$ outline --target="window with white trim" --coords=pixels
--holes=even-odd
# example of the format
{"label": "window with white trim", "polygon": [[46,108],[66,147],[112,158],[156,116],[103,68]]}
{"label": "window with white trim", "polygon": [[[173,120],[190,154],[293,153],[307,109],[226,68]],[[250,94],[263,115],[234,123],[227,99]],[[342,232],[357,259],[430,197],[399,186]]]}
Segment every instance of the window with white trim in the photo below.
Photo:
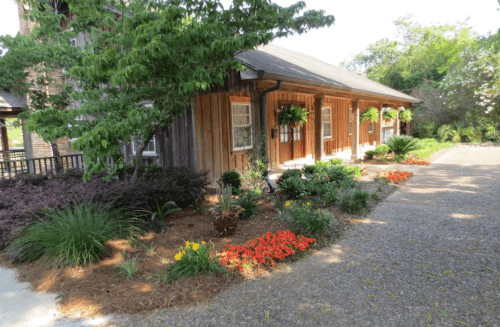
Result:
{"label": "window with white trim", "polygon": [[250,103],[233,102],[231,105],[232,109],[232,118],[233,140],[233,150],[243,150],[252,148],[252,121]]}
{"label": "window with white trim", "polygon": [[[153,136],[151,140],[148,143],[143,152],[143,156],[155,156],[157,155],[156,148],[156,143],[155,136]],[[132,143],[132,151],[133,155],[136,155],[136,147],[138,148],[142,146],[143,142],[141,138],[137,137]]]}
{"label": "window with white trim", "polygon": [[326,107],[321,109],[323,114],[322,116],[323,130],[323,138],[332,138],[332,128],[331,107]]}
{"label": "window with white trim", "polygon": [[298,127],[293,128],[293,141],[300,141],[301,139],[301,128],[300,126]]}

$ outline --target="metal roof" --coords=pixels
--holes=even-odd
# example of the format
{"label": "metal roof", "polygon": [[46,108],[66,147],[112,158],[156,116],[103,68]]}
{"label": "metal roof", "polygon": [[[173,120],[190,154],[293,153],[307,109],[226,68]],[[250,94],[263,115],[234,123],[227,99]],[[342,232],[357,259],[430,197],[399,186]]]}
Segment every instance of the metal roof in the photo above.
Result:
{"label": "metal roof", "polygon": [[[255,50],[250,50],[239,53],[234,58],[254,70],[258,70],[258,77],[264,79],[279,79],[285,81],[292,82],[314,86],[324,87],[338,90],[377,96],[415,103],[421,102],[420,100],[349,71],[304,54],[274,45],[270,44],[265,46],[260,46]],[[249,80],[253,74],[246,74]]]}
{"label": "metal roof", "polygon": [[26,105],[25,100],[21,97],[16,96],[11,93],[8,91],[0,91],[0,109],[4,108],[21,109]]}

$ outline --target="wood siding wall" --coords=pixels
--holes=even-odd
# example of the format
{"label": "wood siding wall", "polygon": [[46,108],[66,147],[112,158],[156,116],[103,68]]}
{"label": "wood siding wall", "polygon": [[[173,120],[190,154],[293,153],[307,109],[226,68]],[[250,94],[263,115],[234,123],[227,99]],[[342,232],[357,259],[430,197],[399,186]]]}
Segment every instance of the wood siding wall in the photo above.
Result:
{"label": "wood siding wall", "polygon": [[326,139],[324,142],[324,150],[325,154],[332,154],[336,152],[345,150],[351,147],[351,143],[349,141],[349,118],[351,107],[351,100],[343,98],[325,97],[324,107],[332,107],[332,139]]}

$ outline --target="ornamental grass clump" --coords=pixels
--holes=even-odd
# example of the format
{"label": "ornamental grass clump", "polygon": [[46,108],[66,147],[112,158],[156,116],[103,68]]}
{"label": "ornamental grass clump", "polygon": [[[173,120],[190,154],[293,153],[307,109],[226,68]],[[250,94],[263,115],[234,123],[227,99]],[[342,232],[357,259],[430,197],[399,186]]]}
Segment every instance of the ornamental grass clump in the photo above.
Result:
{"label": "ornamental grass clump", "polygon": [[262,265],[275,266],[276,260],[282,260],[289,256],[293,255],[298,251],[304,252],[312,243],[316,241],[314,238],[309,238],[302,236],[298,236],[291,231],[283,231],[279,230],[274,234],[268,231],[263,237],[258,237],[249,241],[245,244],[235,246],[228,244],[225,249],[219,255],[219,260],[222,265],[230,267],[232,270],[237,269],[242,271],[246,268],[254,265],[258,266]]}
{"label": "ornamental grass clump", "polygon": [[200,241],[196,242],[187,240],[185,246],[181,246],[178,253],[176,254],[174,258],[176,262],[165,270],[160,275],[160,281],[166,283],[170,283],[171,281],[190,276],[194,276],[201,272],[205,274],[220,273],[224,272],[223,268],[218,262],[211,259],[209,253],[210,250],[214,249],[215,244],[211,242]]}
{"label": "ornamental grass clump", "polygon": [[217,190],[219,202],[217,206],[209,209],[209,211],[212,215],[212,222],[214,234],[217,237],[222,237],[230,235],[235,232],[239,217],[240,213],[244,210],[240,206],[236,204],[235,199],[232,198],[232,190],[231,186],[227,185]]}
{"label": "ornamental grass clump", "polygon": [[406,159],[407,155],[412,151],[418,150],[421,146],[417,139],[412,138],[414,137],[403,135],[392,135],[386,142],[386,144],[395,155],[396,159],[400,161]]}
{"label": "ornamental grass clump", "polygon": [[244,194],[240,195],[239,199],[237,201],[238,205],[242,208],[243,212],[240,215],[240,220],[246,220],[250,219],[255,216],[258,211],[258,201],[261,197],[262,191],[258,190],[247,190]]}
{"label": "ornamental grass clump", "polygon": [[8,248],[8,252],[20,262],[27,262],[34,261],[44,256],[53,259],[58,263],[72,265],[82,265],[99,260],[107,254],[108,250],[106,242],[119,237],[129,237],[138,231],[139,219],[121,209],[111,209],[107,206],[97,203],[85,201],[72,207],[68,206],[62,209],[48,209],[45,215],[46,220],[36,222],[22,230],[19,236]]}
{"label": "ornamental grass clump", "polygon": [[341,210],[347,213],[359,213],[368,206],[370,199],[370,193],[357,188],[353,189],[349,189],[344,192],[341,197],[340,202],[340,206]]}
{"label": "ornamental grass clump", "polygon": [[300,204],[290,201],[286,207],[291,220],[291,230],[294,232],[316,237],[322,236],[326,230],[330,222],[333,218],[333,215],[327,211],[319,209],[315,210],[312,206],[310,202]]}

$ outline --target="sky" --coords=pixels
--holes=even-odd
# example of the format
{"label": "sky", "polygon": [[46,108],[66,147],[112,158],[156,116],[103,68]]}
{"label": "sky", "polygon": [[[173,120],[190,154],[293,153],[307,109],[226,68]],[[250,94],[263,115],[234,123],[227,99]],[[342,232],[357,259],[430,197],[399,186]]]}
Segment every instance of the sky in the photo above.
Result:
{"label": "sky", "polygon": [[[345,59],[366,49],[368,45],[382,38],[396,39],[397,29],[393,22],[398,18],[409,15],[413,15],[413,21],[425,26],[436,23],[446,23],[453,24],[468,20],[468,24],[479,36],[497,32],[500,28],[500,6],[498,0],[397,0],[305,0],[308,9],[325,10],[326,13],[335,17],[335,24],[330,27],[311,31],[305,34],[293,36],[273,41],[274,44],[315,57],[331,64],[338,65]],[[13,35],[17,34],[19,28],[16,3],[12,0],[0,0],[0,35],[8,34]],[[272,0],[282,6],[288,6],[298,1],[296,0]],[[220,0],[225,5],[231,0]]]}

